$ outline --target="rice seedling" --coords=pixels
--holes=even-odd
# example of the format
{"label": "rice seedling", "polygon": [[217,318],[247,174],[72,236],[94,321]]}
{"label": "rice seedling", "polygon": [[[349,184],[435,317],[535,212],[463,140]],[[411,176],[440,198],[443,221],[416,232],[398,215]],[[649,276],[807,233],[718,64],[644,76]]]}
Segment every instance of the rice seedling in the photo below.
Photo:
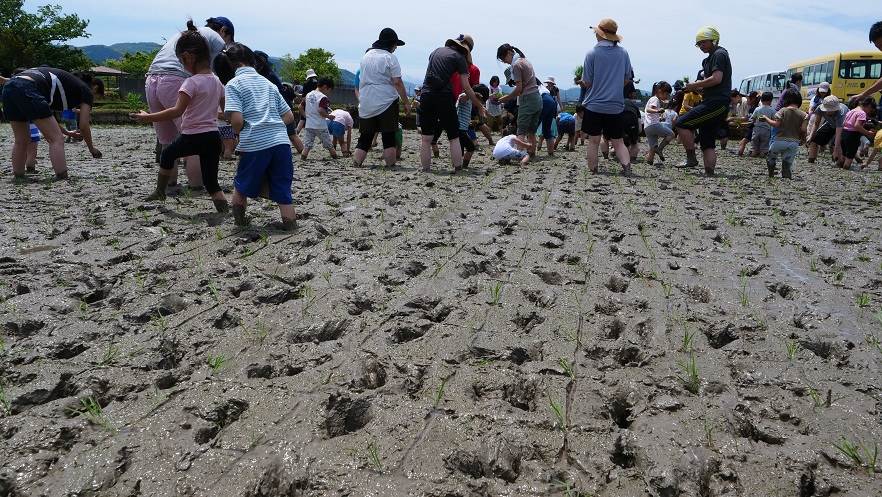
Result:
{"label": "rice seedling", "polygon": [[700,389],[701,381],[698,368],[697,366],[694,352],[691,352],[688,360],[678,361],[677,364],[683,374],[680,379],[685,389],[691,393],[698,395]]}
{"label": "rice seedling", "polygon": [[878,444],[874,444],[872,452],[861,442],[854,443],[842,436],[840,442],[833,444],[835,448],[847,458],[854,465],[858,467],[864,467],[869,475],[874,474],[878,455]]}
{"label": "rice seedling", "polygon": [[222,240],[224,236],[222,231],[220,229],[216,229],[215,232],[215,237],[216,241],[220,241]]}
{"label": "rice seedling", "polygon": [[433,399],[433,409],[437,411],[438,407],[443,400],[445,393],[446,384],[449,378],[444,378],[439,384],[434,394]]}
{"label": "rice seedling", "polygon": [[546,391],[546,395],[548,399],[550,409],[554,417],[555,424],[558,429],[562,431],[566,431],[567,427],[565,414],[564,413],[564,409],[562,405],[551,398]]}
{"label": "rice seedling", "polygon": [[870,261],[871,260],[869,256],[862,254],[857,257],[857,260],[861,262],[866,263]]}
{"label": "rice seedling", "polygon": [[212,375],[217,374],[221,368],[225,365],[228,359],[225,355],[221,354],[216,356],[209,356],[206,362],[211,370]]}
{"label": "rice seedling", "polygon": [[105,367],[114,365],[116,363],[119,356],[120,352],[119,348],[112,342],[108,344],[108,345],[104,352],[101,360],[99,364],[100,366]]}
{"label": "rice seedling", "polygon": [[680,351],[686,353],[691,353],[693,350],[695,331],[690,332],[687,324],[683,320],[683,334],[681,344]]}
{"label": "rice seedling", "polygon": [[260,346],[262,346],[269,335],[270,331],[269,327],[263,322],[258,320],[252,328],[246,330],[246,334],[255,342]]}
{"label": "rice seedling", "polygon": [[742,307],[746,307],[749,306],[749,293],[747,288],[748,284],[748,278],[746,274],[742,273],[740,277],[739,299]]}
{"label": "rice seedling", "polygon": [[151,324],[159,331],[163,333],[168,329],[168,323],[165,317],[163,316],[161,311],[157,309],[156,315],[151,320]]}
{"label": "rice seedling", "polygon": [[328,287],[332,286],[331,285],[331,274],[330,270],[326,270],[321,273],[322,277],[325,281]]}
{"label": "rice seedling", "polygon": [[768,245],[766,241],[761,241],[760,246],[763,252],[764,257],[768,258],[769,256],[769,252]]}
{"label": "rice seedling", "polygon": [[92,397],[80,399],[81,408],[77,409],[70,409],[70,412],[75,415],[84,417],[87,421],[108,431],[113,432],[116,430],[115,429],[110,421],[103,411],[101,405]]}
{"label": "rice seedling", "polygon": [[876,349],[882,355],[882,343],[875,335],[868,334],[865,339],[866,343],[872,348]]}
{"label": "rice seedling", "polygon": [[793,339],[785,340],[785,346],[787,357],[790,362],[793,362],[801,347],[797,341]]}
{"label": "rice seedling", "polygon": [[858,296],[857,301],[857,305],[860,309],[864,309],[870,306],[871,302],[870,296],[866,293],[863,293]]}
{"label": "rice seedling", "polygon": [[504,283],[500,281],[497,281],[488,287],[488,301],[492,306],[496,306],[500,303],[503,289],[504,287]]}
{"label": "rice seedling", "polygon": [[705,416],[703,419],[703,429],[705,436],[705,446],[709,449],[714,449],[714,437],[715,427],[713,423]]}
{"label": "rice seedling", "polygon": [[810,260],[810,271],[813,272],[818,272],[819,268],[818,266],[818,262],[816,257],[812,257]]}
{"label": "rice seedling", "polygon": [[216,286],[214,282],[210,279],[208,283],[208,288],[213,297],[216,302],[220,302],[220,296],[219,291]]}
{"label": "rice seedling", "polygon": [[571,380],[575,381],[576,379],[575,371],[573,365],[570,361],[565,358],[559,358],[558,362],[564,372]]}
{"label": "rice seedling", "polygon": [[370,442],[366,448],[367,454],[367,459],[369,463],[376,471],[381,472],[383,471],[383,467],[381,458],[379,454],[379,450],[375,441]]}
{"label": "rice seedling", "polygon": [[672,283],[670,281],[662,280],[660,281],[663,294],[665,298],[666,299],[670,299],[672,295],[673,287]]}

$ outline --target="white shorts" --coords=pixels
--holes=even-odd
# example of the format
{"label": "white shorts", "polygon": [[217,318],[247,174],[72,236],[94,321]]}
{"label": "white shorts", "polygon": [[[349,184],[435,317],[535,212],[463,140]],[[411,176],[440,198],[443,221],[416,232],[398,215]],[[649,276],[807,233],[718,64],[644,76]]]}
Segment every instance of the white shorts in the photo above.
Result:
{"label": "white shorts", "polygon": [[303,139],[304,149],[310,151],[313,147],[315,139],[318,138],[324,147],[329,150],[333,149],[333,145],[331,136],[327,128],[319,129],[315,129],[305,128],[304,130],[305,134]]}

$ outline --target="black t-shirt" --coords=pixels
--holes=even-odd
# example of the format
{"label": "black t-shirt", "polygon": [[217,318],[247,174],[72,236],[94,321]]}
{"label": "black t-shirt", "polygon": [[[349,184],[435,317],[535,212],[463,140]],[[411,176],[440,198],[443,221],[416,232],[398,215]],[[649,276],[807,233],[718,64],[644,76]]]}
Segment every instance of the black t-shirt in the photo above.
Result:
{"label": "black t-shirt", "polygon": [[431,53],[425,77],[422,87],[423,94],[432,93],[452,93],[451,77],[455,74],[468,75],[468,64],[465,57],[457,51],[449,47],[441,47]]}
{"label": "black t-shirt", "polygon": [[715,72],[720,70],[723,74],[723,78],[720,84],[712,87],[705,88],[703,94],[703,99],[707,100],[724,98],[729,100],[732,89],[732,68],[728,52],[723,47],[717,47],[702,63],[705,77],[709,78]]}
{"label": "black t-shirt", "polygon": [[[78,108],[82,104],[94,105],[94,97],[89,86],[75,75],[60,69],[45,67],[24,70],[20,75],[30,77],[35,83],[40,94],[46,98],[47,102],[52,101],[50,109],[59,111]],[[58,78],[59,86],[63,88],[67,105],[67,109],[64,106],[60,88],[56,87],[54,96],[50,95],[52,87],[52,81],[50,73]]]}

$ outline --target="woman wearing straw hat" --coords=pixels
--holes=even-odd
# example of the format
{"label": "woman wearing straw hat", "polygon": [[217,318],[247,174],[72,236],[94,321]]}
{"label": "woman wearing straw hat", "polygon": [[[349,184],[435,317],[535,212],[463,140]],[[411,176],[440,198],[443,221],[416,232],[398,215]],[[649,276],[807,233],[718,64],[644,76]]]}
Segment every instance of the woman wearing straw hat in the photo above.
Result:
{"label": "woman wearing straw hat", "polygon": [[406,114],[410,115],[410,105],[402,79],[401,67],[394,53],[397,47],[406,45],[391,28],[383,28],[378,39],[364,55],[360,66],[359,101],[359,127],[360,133],[353,162],[357,167],[362,165],[376,133],[380,133],[382,139],[384,160],[387,167],[393,167],[396,162],[396,134],[398,130],[399,112],[399,103],[403,103]]}
{"label": "woman wearing straw hat", "polygon": [[610,141],[623,168],[623,174],[628,177],[631,173],[630,153],[623,140],[625,127],[622,115],[625,110],[624,88],[631,80],[634,73],[628,52],[618,44],[624,39],[617,32],[619,27],[613,19],[603,19],[593,29],[598,43],[585,56],[581,85],[588,90],[582,105],[586,108],[581,130],[589,137],[587,160],[587,166],[592,173],[598,173],[598,153],[602,135]]}
{"label": "woman wearing straw hat", "polygon": [[527,59],[523,52],[507,43],[500,46],[497,51],[497,59],[511,66],[510,70],[511,78],[515,84],[514,90],[509,94],[498,99],[498,103],[503,104],[516,98],[518,103],[517,126],[517,134],[519,139],[530,144],[529,151],[529,158],[535,157],[537,144],[536,131],[541,121],[542,99],[540,95],[538,81],[533,66]]}
{"label": "woman wearing straw hat", "polygon": [[462,168],[463,154],[459,139],[459,124],[451,80],[452,75],[458,75],[463,91],[475,106],[482,117],[487,115],[481,101],[475,94],[469,82],[469,68],[474,42],[472,36],[462,34],[446,41],[444,46],[433,51],[429,58],[428,65],[422,88],[421,103],[421,134],[420,161],[423,172],[431,170],[432,154],[432,142],[436,129],[446,131],[449,141],[451,162],[455,173]]}

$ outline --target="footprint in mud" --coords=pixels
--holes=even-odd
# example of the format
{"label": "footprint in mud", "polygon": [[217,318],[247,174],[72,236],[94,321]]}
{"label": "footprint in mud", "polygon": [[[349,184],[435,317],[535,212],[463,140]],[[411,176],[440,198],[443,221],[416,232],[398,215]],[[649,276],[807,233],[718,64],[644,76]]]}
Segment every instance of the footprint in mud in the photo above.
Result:
{"label": "footprint in mud", "polygon": [[629,287],[629,283],[627,279],[620,277],[616,275],[612,275],[605,284],[605,287],[612,292],[617,293],[625,293]]}
{"label": "footprint in mud", "polygon": [[360,390],[373,390],[381,387],[385,385],[387,376],[385,365],[372,355],[358,361],[353,368],[352,377],[350,384],[353,389]]}
{"label": "footprint in mud", "polygon": [[545,322],[546,318],[533,311],[531,311],[525,315],[518,312],[516,317],[511,321],[522,330],[526,332],[530,332],[537,326]]}
{"label": "footprint in mud", "polygon": [[534,270],[533,273],[539,277],[543,282],[549,285],[557,286],[564,285],[566,281],[564,277],[557,272],[551,271]]}
{"label": "footprint in mud", "polygon": [[314,324],[307,327],[294,330],[288,334],[288,339],[289,343],[306,343],[310,342],[317,343],[340,339],[339,338],[349,329],[350,319],[339,319],[337,320],[330,320]]}
{"label": "footprint in mud", "polygon": [[535,379],[527,380],[521,378],[516,381],[505,385],[503,389],[503,398],[515,408],[525,411],[535,411],[537,404],[536,400],[538,391],[538,383]]}
{"label": "footprint in mud", "polygon": [[363,398],[353,400],[346,394],[342,393],[330,394],[326,407],[326,413],[323,425],[329,439],[355,432],[366,426],[373,418],[370,401]]}

